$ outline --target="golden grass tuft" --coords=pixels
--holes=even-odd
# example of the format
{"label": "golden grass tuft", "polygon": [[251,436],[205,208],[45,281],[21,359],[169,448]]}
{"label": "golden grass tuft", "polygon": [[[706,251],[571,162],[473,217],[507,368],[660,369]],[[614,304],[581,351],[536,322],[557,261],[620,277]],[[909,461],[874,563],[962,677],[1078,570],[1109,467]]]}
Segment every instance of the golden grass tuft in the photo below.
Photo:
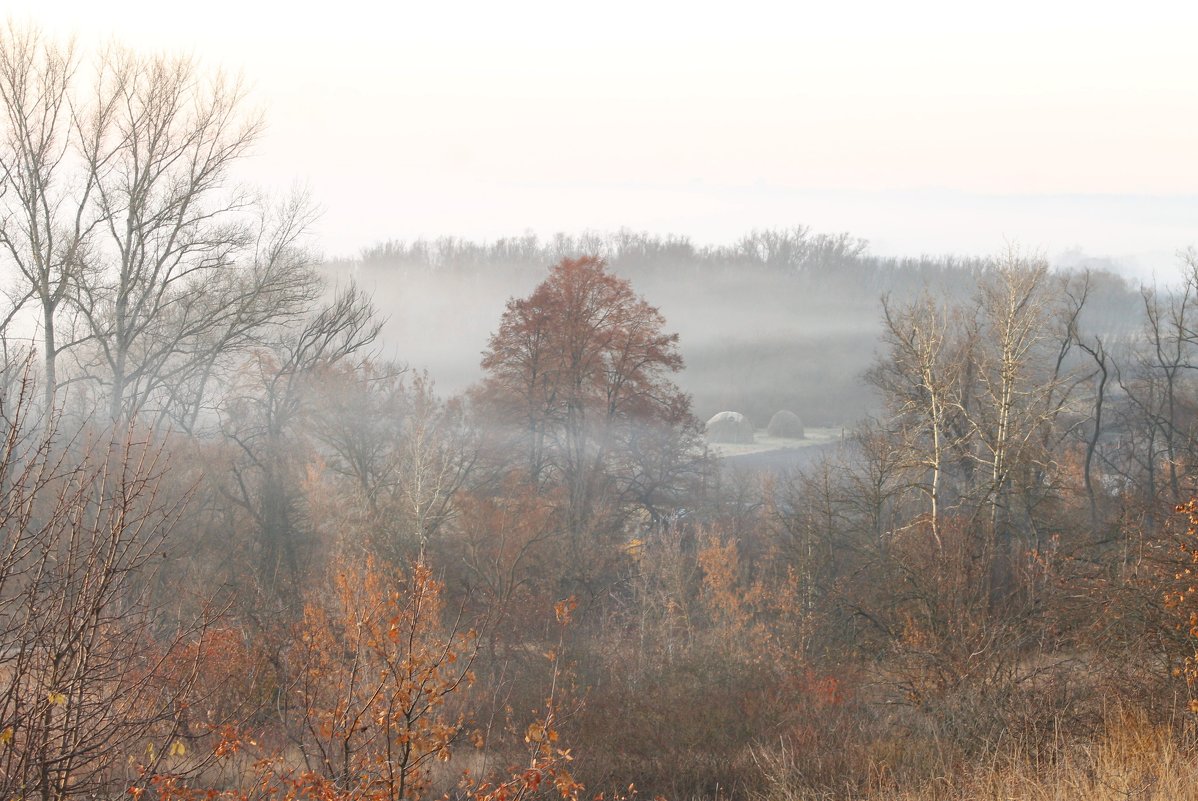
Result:
{"label": "golden grass tuft", "polygon": [[[756,801],[999,801],[1198,801],[1198,744],[1168,725],[1152,723],[1142,712],[1120,708],[1108,713],[1102,733],[1088,742],[1061,744],[1049,754],[1034,756],[1018,746],[1006,746],[982,761],[954,769],[935,769],[934,749],[919,749],[909,755],[912,761],[927,760],[925,778],[900,780],[892,760],[903,757],[890,749],[882,761],[870,756],[858,788],[838,790],[806,787],[794,754],[781,747],[756,752],[757,763],[765,774],[766,789]],[[904,776],[919,772],[910,765],[905,766]]]}

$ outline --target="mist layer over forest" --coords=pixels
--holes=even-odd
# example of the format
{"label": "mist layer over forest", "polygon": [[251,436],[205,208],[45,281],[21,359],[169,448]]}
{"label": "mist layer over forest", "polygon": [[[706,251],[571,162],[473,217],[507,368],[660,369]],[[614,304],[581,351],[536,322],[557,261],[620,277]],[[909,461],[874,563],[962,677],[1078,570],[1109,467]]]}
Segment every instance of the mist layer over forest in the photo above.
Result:
{"label": "mist layer over forest", "polygon": [[[632,281],[638,292],[660,309],[679,338],[686,366],[676,380],[694,398],[695,415],[704,420],[725,409],[743,412],[762,429],[778,409],[795,409],[810,425],[848,428],[879,409],[879,398],[863,379],[877,355],[882,327],[882,297],[901,305],[927,292],[950,304],[970,302],[987,259],[941,257],[884,258],[871,256],[867,242],[847,234],[825,234],[798,225],[792,229],[754,231],[725,246],[697,247],[684,237],[631,232],[560,234],[546,241],[530,235],[480,243],[447,236],[433,241],[386,241],[363,251],[358,258],[333,260],[324,267],[333,282],[352,280],[368,292],[384,317],[383,348],[416,369],[428,370],[441,392],[455,395],[479,379],[478,357],[507,299],[524,295],[561,259],[587,253],[604,258],[612,271]],[[1130,336],[1143,306],[1138,286],[1111,271],[1103,259],[1073,259],[1065,272],[1090,273],[1093,290],[1086,313],[1087,322],[1118,338]]]}

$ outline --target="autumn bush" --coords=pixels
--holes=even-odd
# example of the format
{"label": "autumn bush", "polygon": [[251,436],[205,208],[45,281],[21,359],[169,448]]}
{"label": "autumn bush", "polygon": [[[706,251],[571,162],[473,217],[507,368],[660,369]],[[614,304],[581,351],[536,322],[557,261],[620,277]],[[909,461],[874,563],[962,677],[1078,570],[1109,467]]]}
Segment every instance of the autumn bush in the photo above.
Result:
{"label": "autumn bush", "polygon": [[[206,727],[207,738],[175,742],[164,760],[140,759],[130,793],[184,801],[211,799],[279,801],[399,801],[453,794],[482,801],[512,801],[551,794],[562,799],[575,799],[582,788],[570,773],[571,753],[559,740],[558,719],[561,696],[557,654],[552,655],[551,683],[539,713],[511,722],[520,733],[507,741],[474,716],[478,707],[473,664],[478,653],[476,632],[463,627],[460,614],[445,610],[442,587],[427,564],[419,562],[402,572],[366,557],[360,562],[339,562],[326,585],[312,590],[286,647],[275,657],[274,720],[245,718]],[[236,632],[221,630],[204,643],[197,642],[180,654],[181,661],[227,660],[243,667],[248,656]],[[569,625],[573,602],[556,604],[557,628]],[[201,763],[185,765],[180,759],[189,753]]]}

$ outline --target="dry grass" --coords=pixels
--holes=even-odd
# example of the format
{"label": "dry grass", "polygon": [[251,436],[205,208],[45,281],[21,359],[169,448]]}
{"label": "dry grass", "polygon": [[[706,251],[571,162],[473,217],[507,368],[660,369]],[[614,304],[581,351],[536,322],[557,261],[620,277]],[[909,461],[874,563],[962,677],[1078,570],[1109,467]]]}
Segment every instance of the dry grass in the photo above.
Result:
{"label": "dry grass", "polygon": [[1198,801],[1198,747],[1184,745],[1170,726],[1153,724],[1141,713],[1120,709],[1108,714],[1104,732],[1090,743],[1062,744],[1053,755],[1034,757],[1014,746],[982,763],[917,781],[899,781],[887,761],[870,760],[862,789],[837,791],[805,788],[793,755],[781,748],[757,753],[758,763],[765,772],[768,788],[757,801],[994,801]]}

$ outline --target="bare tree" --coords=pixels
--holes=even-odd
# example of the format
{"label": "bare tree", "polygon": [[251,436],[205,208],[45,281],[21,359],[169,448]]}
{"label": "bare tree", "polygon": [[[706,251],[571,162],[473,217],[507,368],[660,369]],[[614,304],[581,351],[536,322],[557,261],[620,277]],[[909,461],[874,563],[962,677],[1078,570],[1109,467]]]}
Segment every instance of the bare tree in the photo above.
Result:
{"label": "bare tree", "polygon": [[220,75],[205,76],[190,59],[142,58],[127,51],[115,49],[106,54],[98,80],[98,96],[114,98],[112,117],[83,141],[82,151],[95,186],[96,205],[103,222],[104,244],[93,257],[96,267],[80,285],[76,301],[93,343],[95,362],[86,366],[107,391],[110,417],[115,420],[131,418],[147,404],[162,366],[194,340],[203,340],[228,327],[225,313],[219,314],[211,285],[255,240],[245,215],[251,199],[231,183],[230,168],[248,152],[261,130],[260,118],[245,113],[244,87]]}
{"label": "bare tree", "polygon": [[958,460],[970,432],[964,422],[970,370],[975,338],[949,309],[940,307],[927,294],[907,308],[895,308],[888,298],[883,300],[884,326],[883,338],[889,349],[889,356],[874,367],[868,375],[869,381],[883,392],[891,418],[891,425],[902,429],[909,466],[919,474],[910,479],[927,500],[928,508],[926,519],[938,548],[942,550],[941,523],[945,510],[945,486],[950,478],[949,463],[954,457]]}
{"label": "bare tree", "polygon": [[222,432],[237,446],[237,454],[230,466],[231,483],[224,487],[225,495],[249,513],[258,543],[258,575],[264,588],[273,591],[292,587],[300,575],[303,556],[300,538],[304,529],[300,517],[299,476],[312,449],[305,432],[300,429],[313,395],[313,384],[334,367],[360,371],[368,360],[369,348],[379,334],[382,322],[376,318],[368,297],[354,286],[346,288],[306,320],[275,330],[272,345],[254,350],[222,404]]}
{"label": "bare tree", "polygon": [[90,204],[99,174],[108,154],[96,148],[94,165],[89,170],[78,160],[79,124],[85,117],[90,130],[105,130],[111,122],[112,100],[101,97],[88,115],[78,109],[70,91],[79,65],[73,45],[60,46],[48,40],[35,28],[23,28],[10,21],[0,33],[0,100],[3,104],[3,128],[0,137],[0,246],[22,279],[14,290],[12,309],[0,329],[5,330],[13,315],[30,300],[36,301],[40,311],[45,403],[52,406],[59,382],[57,357],[72,344],[69,334],[64,343],[58,332],[59,316],[81,276],[91,240],[101,220]]}
{"label": "bare tree", "polygon": [[252,254],[244,254],[238,263],[209,275],[203,286],[189,292],[164,312],[168,337],[142,372],[137,394],[154,401],[154,413],[159,420],[168,419],[187,432],[194,432],[204,411],[214,412],[210,390],[214,381],[227,381],[238,360],[254,347],[265,345],[274,329],[302,317],[317,302],[325,286],[313,266],[315,257],[301,242],[315,214],[306,194],[298,191],[277,203],[261,202],[252,228],[255,238]]}
{"label": "bare tree", "polygon": [[[54,415],[36,421],[31,415],[34,386],[27,369],[18,393],[0,398],[3,437],[0,441],[0,531],[0,742],[0,791],[8,797],[38,797],[46,801],[116,794],[141,780],[136,763],[153,772],[169,752],[181,757],[188,749],[179,742],[187,734],[183,698],[195,682],[202,665],[179,660],[178,645],[204,634],[207,618],[173,628],[165,637],[158,626],[152,590],[166,553],[168,536],[187,498],[160,491],[167,468],[164,452],[131,430],[72,439],[61,436]],[[174,766],[185,770],[204,761],[198,752]]]}
{"label": "bare tree", "polygon": [[373,539],[380,552],[391,560],[414,556],[413,545],[423,554],[430,540],[455,512],[455,499],[469,477],[478,458],[477,435],[465,424],[460,402],[444,402],[436,396],[431,380],[426,375],[404,376],[405,370],[395,365],[369,365],[353,370],[335,368],[321,372],[308,418],[312,432],[330,470],[350,480],[349,496],[356,502],[348,505],[364,517],[366,536]]}
{"label": "bare tree", "polygon": [[[89,91],[79,92],[83,72],[72,45],[58,46],[35,30],[10,23],[0,35],[0,92],[4,124],[0,145],[0,248],[20,275],[3,327],[32,299],[38,306],[47,406],[65,381],[88,381],[114,421],[148,413],[192,431],[205,407],[209,383],[272,324],[302,316],[321,293],[312,255],[301,243],[315,213],[306,193],[296,192],[279,204],[261,200],[235,185],[232,172],[260,134],[262,121],[247,109],[245,90],[238,81],[203,71],[191,59],[141,56],[114,46],[101,56]],[[64,377],[63,357],[69,353],[73,359]]]}
{"label": "bare tree", "polygon": [[1099,335],[1089,336],[1082,333],[1079,324],[1079,317],[1091,290],[1091,275],[1085,272],[1076,288],[1069,288],[1066,292],[1069,308],[1067,327],[1071,339],[1078,348],[1090,358],[1094,366],[1092,377],[1095,382],[1091,428],[1085,444],[1085,453],[1083,467],[1083,482],[1089,506],[1092,534],[1098,534],[1100,523],[1096,483],[1094,479],[1096,457],[1103,432],[1104,414],[1108,391],[1108,386],[1114,366],[1103,337]]}
{"label": "bare tree", "polygon": [[1057,490],[1056,447],[1066,436],[1056,423],[1074,400],[1075,390],[1089,376],[1073,368],[1067,357],[1073,341],[1072,324],[1081,309],[1062,304],[1064,289],[1042,260],[1029,260],[1011,251],[980,282],[977,304],[980,343],[975,370],[976,390],[966,409],[971,431],[973,457],[979,469],[978,497],[984,501],[988,540],[986,562],[991,565],[992,601],[1005,593],[1010,582],[1011,541],[1017,529],[1034,543],[1040,538],[1036,507]]}

